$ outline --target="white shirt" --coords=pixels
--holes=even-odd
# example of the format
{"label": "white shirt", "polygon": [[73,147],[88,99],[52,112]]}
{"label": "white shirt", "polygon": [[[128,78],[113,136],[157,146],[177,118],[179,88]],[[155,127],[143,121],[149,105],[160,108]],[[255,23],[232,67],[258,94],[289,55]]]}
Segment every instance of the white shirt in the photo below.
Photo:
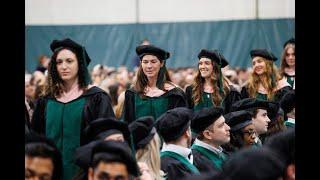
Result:
{"label": "white shirt", "polygon": [[291,118],[289,118],[288,117],[287,122],[294,124],[295,124],[295,119]]}
{"label": "white shirt", "polygon": [[221,146],[220,146],[217,148],[213,147],[213,146],[206,143],[198,139],[195,139],[195,140],[194,144],[200,146],[213,152],[216,154],[218,154],[222,153],[223,150]]}
{"label": "white shirt", "polygon": [[[166,144],[164,143],[163,147],[161,151],[161,152],[168,151],[174,152],[182,156],[188,160],[192,165],[193,163],[193,157],[191,149],[183,147],[178,145],[172,144]],[[189,157],[190,154],[190,159]]]}

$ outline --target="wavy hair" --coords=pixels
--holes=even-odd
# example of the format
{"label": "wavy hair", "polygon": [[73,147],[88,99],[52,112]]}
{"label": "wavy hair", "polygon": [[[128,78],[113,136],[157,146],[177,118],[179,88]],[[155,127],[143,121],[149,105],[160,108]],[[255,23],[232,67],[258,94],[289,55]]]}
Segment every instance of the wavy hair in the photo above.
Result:
{"label": "wavy hair", "polygon": [[[148,79],[146,75],[144,74],[141,63],[140,62],[139,68],[137,74],[137,78],[133,86],[134,90],[142,97],[145,97],[144,93],[145,89],[148,84]],[[157,79],[157,87],[162,90],[165,91],[164,86],[165,83],[169,83],[172,84],[171,81],[171,79],[165,65],[164,66],[160,68]],[[158,60],[162,63],[163,60]]]}
{"label": "wavy hair", "polygon": [[44,92],[42,92],[42,96],[47,96],[45,95],[52,96],[59,96],[62,92],[63,85],[63,81],[59,75],[58,72],[56,59],[59,52],[65,49],[69,50],[75,54],[77,58],[78,66],[78,74],[77,72],[78,78],[79,88],[85,90],[87,89],[88,84],[85,80],[85,72],[86,74],[85,68],[87,68],[84,63],[85,62],[79,58],[83,56],[80,56],[74,49],[67,47],[62,47],[64,48],[60,48],[55,51],[54,52],[51,58],[48,69],[47,83],[46,83]]}
{"label": "wavy hair", "polygon": [[272,101],[275,94],[274,91],[275,87],[276,89],[277,83],[281,78],[281,77],[276,67],[273,63],[273,62],[262,57],[261,57],[264,62],[265,62],[266,66],[265,73],[261,76],[264,76],[266,80],[267,81],[262,81],[260,77],[254,71],[250,74],[248,82],[248,91],[249,97],[254,98],[256,98],[257,92],[258,94],[259,85],[261,84],[267,91],[267,98],[270,102],[271,99]]}
{"label": "wavy hair", "polygon": [[153,138],[144,148],[140,149],[136,152],[136,157],[137,161],[145,162],[151,170],[150,173],[153,178],[153,179],[160,180],[161,180],[162,176],[160,173],[161,160],[160,159],[160,139],[158,134],[156,132]]}
{"label": "wavy hair", "polygon": [[[219,106],[220,106],[221,103],[224,97],[228,94],[230,90],[228,82],[226,78],[222,73],[221,75],[217,65],[214,61],[211,60],[213,68],[213,72],[210,78],[211,81],[213,85],[212,101],[214,105]],[[199,68],[198,67],[198,72],[194,80],[194,82],[192,85],[193,89],[192,90],[192,98],[194,102],[195,105],[200,103],[202,95],[204,91],[204,86],[205,80],[201,75]],[[219,89],[219,80],[220,76],[222,76],[223,92],[224,93],[220,94]]]}

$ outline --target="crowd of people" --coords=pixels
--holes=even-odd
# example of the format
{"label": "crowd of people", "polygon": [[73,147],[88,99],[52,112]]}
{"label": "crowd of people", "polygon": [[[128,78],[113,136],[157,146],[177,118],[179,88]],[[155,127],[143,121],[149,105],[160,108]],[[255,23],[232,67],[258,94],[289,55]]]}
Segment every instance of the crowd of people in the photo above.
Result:
{"label": "crowd of people", "polygon": [[144,43],[136,47],[137,67],[131,72],[124,66],[116,68],[100,64],[95,65],[91,71],[87,68],[92,60],[84,47],[71,39],[54,40],[50,45],[53,54],[50,58],[46,56],[40,56],[39,65],[34,72],[25,74],[25,178],[78,180],[119,179],[140,179],[144,180],[179,179],[295,179],[295,42],[293,38],[284,43],[280,69],[273,63],[279,59],[268,49],[254,49],[250,51],[252,67],[248,68],[230,67],[228,60],[217,50],[203,49],[199,52],[194,67],[170,68],[166,66],[166,60],[170,61],[170,52],[149,43]]}

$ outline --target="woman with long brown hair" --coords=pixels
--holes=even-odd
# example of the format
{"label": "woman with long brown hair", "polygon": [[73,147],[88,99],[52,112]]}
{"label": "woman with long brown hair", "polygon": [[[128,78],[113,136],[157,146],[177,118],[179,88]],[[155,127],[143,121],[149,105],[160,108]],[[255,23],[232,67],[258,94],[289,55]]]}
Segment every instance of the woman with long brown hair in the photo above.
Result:
{"label": "woman with long brown hair", "polygon": [[221,69],[229,64],[222,54],[216,50],[212,50],[202,49],[198,56],[199,60],[198,65],[198,73],[196,76],[192,85],[187,87],[186,90],[187,97],[189,108],[197,111],[205,107],[220,106],[224,108],[224,113],[228,113],[233,102],[241,99],[240,94],[231,84],[224,76],[221,71]]}
{"label": "woman with long brown hair", "polygon": [[186,98],[184,93],[182,89],[181,89],[171,82],[168,72],[165,65],[166,61],[170,56],[170,53],[160,48],[156,47],[152,45],[141,45],[136,48],[136,52],[140,59],[140,64],[139,69],[137,74],[137,78],[132,88],[126,90],[125,95],[123,114],[123,118],[126,122],[130,123],[140,117],[147,116],[152,116],[156,119],[165,112],[170,109],[177,107],[183,107],[187,106]]}
{"label": "woman with long brown hair", "polygon": [[250,53],[252,60],[253,71],[250,76],[247,84],[242,87],[241,94],[242,98],[257,98],[259,99],[278,102],[284,94],[292,88],[288,82],[285,79],[281,77],[276,67],[273,62],[278,59],[270,52],[265,49],[253,49]]}
{"label": "woman with long brown hair", "polygon": [[294,89],[295,75],[295,41],[293,38],[289,40],[284,44],[284,49],[282,53],[281,60],[281,64],[280,73]]}
{"label": "woman with long brown hair", "polygon": [[90,79],[87,67],[91,60],[84,47],[70,39],[55,40],[51,43],[50,47],[53,53],[49,66],[46,90],[37,102],[32,121],[32,130],[53,139],[62,154],[63,160],[63,179],[72,179],[78,168],[74,163],[73,156],[76,148],[89,142],[84,132],[85,127],[92,121],[98,118],[103,118],[114,117],[114,113],[112,107],[110,97],[101,89],[97,87],[89,85]]}

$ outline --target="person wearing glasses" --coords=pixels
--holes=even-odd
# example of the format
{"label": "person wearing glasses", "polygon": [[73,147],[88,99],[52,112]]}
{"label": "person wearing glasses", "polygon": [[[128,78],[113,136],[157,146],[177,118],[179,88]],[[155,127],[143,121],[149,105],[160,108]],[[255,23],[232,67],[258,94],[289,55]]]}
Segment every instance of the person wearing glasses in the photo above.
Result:
{"label": "person wearing glasses", "polygon": [[252,147],[255,143],[255,140],[257,136],[257,134],[252,121],[251,113],[249,111],[243,110],[239,110],[241,111],[236,111],[228,113],[229,114],[224,115],[226,122],[230,127],[230,143],[226,145],[226,150],[230,153],[232,153],[244,148]]}

